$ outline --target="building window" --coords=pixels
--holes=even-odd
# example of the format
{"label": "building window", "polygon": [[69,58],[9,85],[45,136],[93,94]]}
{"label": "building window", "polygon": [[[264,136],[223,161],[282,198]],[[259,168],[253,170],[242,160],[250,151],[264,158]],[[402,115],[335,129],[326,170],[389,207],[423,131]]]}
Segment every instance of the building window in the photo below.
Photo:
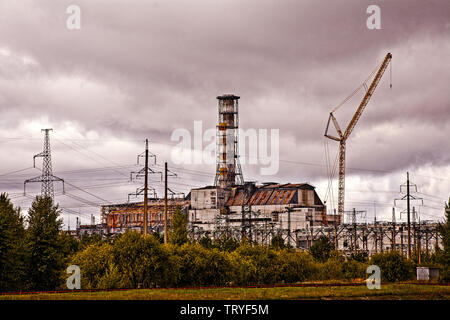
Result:
{"label": "building window", "polygon": [[279,220],[279,213],[277,212],[272,212],[272,221],[278,222]]}
{"label": "building window", "polygon": [[306,204],[306,190],[302,190],[302,203],[305,204]]}

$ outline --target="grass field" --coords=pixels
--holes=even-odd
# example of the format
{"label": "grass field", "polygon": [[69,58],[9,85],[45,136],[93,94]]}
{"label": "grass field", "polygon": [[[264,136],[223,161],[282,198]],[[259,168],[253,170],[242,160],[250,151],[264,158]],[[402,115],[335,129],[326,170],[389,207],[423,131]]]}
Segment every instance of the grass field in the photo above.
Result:
{"label": "grass field", "polygon": [[407,300],[411,299],[428,300],[450,300],[450,286],[416,284],[410,283],[408,284],[382,284],[380,289],[369,290],[365,285],[357,286],[335,286],[279,287],[257,288],[219,288],[165,289],[140,289],[116,291],[51,293],[40,293],[16,295],[0,295],[0,299],[7,300],[109,300],[264,300],[279,299],[283,300],[302,299],[332,299],[336,300],[353,299]]}

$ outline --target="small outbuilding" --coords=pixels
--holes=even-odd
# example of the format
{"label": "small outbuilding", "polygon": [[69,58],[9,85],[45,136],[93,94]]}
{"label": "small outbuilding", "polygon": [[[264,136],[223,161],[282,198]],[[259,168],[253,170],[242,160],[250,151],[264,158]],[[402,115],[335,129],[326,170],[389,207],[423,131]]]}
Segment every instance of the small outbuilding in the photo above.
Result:
{"label": "small outbuilding", "polygon": [[439,268],[433,267],[418,267],[416,268],[417,272],[417,280],[427,281],[431,280],[438,279],[439,275]]}

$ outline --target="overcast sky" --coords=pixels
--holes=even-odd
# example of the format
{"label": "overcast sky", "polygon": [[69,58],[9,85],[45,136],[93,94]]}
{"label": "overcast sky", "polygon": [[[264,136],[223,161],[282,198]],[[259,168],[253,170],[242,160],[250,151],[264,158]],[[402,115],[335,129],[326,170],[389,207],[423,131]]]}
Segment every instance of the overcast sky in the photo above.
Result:
{"label": "overcast sky", "polygon": [[[337,182],[333,183],[333,198],[326,194],[328,184],[324,133],[329,112],[360,85],[390,51],[393,56],[392,61],[347,143],[346,209],[356,208],[367,212],[361,220],[391,219],[393,199],[404,196],[398,192],[408,170],[419,191],[416,196],[424,199],[424,206],[416,206],[422,220],[443,219],[443,202],[450,196],[450,3],[446,1],[369,1],[183,0],[157,1],[127,0],[15,1],[1,0],[0,5],[0,190],[10,193],[14,202],[25,210],[40,189],[40,185],[28,186],[27,197],[22,195],[23,180],[40,175],[40,170],[31,168],[34,155],[42,151],[43,139],[42,128],[52,128],[51,141],[54,174],[66,180],[68,195],[61,195],[62,187],[55,182],[56,200],[65,208],[64,223],[74,225],[77,211],[84,222],[88,222],[90,213],[99,216],[98,204],[123,202],[143,181],[129,182],[130,172],[141,169],[136,164],[137,155],[143,152],[145,138],[150,139],[150,151],[156,155],[155,171],[162,170],[165,160],[177,177],[170,177],[169,187],[174,191],[188,193],[190,188],[213,184],[215,165],[174,164],[171,153],[177,142],[170,140],[175,129],[185,129],[193,133],[195,121],[202,121],[203,129],[214,128],[217,120],[217,95],[232,93],[240,96],[240,128],[245,129],[279,129],[279,173],[266,177],[260,174],[262,163],[242,166],[245,181],[310,182],[330,208],[337,199]],[[365,93],[360,91],[334,114],[344,129]],[[381,9],[381,30],[368,30],[366,7],[376,3]],[[66,8],[73,3],[81,8],[81,30],[68,30]],[[151,182],[159,196],[163,195],[160,175],[154,174]],[[337,142],[328,140],[332,162],[336,156]],[[398,203],[397,221],[404,207]]]}

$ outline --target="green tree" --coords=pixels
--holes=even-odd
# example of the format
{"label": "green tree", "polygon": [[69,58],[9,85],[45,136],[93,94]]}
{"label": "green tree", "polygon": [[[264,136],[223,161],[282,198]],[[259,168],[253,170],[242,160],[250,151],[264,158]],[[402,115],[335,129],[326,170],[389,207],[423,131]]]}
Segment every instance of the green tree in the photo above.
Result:
{"label": "green tree", "polygon": [[81,288],[84,289],[95,289],[93,288],[107,289],[119,287],[120,278],[113,284],[101,286],[102,279],[109,276],[109,272],[113,270],[113,246],[108,243],[97,243],[89,245],[76,253],[72,258],[71,263],[79,266],[81,271]]}
{"label": "green tree", "polygon": [[174,215],[172,216],[171,227],[168,234],[168,239],[170,243],[177,245],[181,245],[188,242],[187,223],[187,215],[184,214],[180,206],[178,206],[175,211]]}
{"label": "green tree", "polygon": [[231,237],[223,236],[215,239],[213,243],[213,247],[217,248],[222,251],[232,252],[238,248],[240,244],[237,240]]}
{"label": "green tree", "polygon": [[78,252],[81,248],[80,246],[80,242],[73,236],[63,231],[64,232],[60,232],[58,241],[61,245],[63,255],[68,258],[72,256]]}
{"label": "green tree", "polygon": [[278,234],[274,236],[271,241],[271,247],[275,249],[283,249],[287,248],[287,246],[284,240],[280,234]]}
{"label": "green tree", "polygon": [[152,233],[152,236],[161,243],[164,243],[164,238],[162,234],[158,232],[156,232],[156,231]]}
{"label": "green tree", "polygon": [[103,241],[102,237],[100,234],[96,234],[88,235],[90,234],[85,234],[83,235],[82,235],[80,240],[79,243],[80,249],[83,249],[90,245],[95,244],[101,244]]}
{"label": "green tree", "polygon": [[445,205],[445,222],[439,226],[439,232],[442,238],[443,248],[442,252],[440,252],[439,257],[440,262],[443,266],[441,273],[441,279],[446,282],[450,282],[450,197],[449,200]]}
{"label": "green tree", "polygon": [[113,242],[113,249],[114,259],[113,261],[122,275],[121,287],[135,288],[141,285],[146,288],[160,286],[165,281],[165,277],[169,268],[168,255],[163,246],[156,238],[151,235],[143,237],[138,231],[128,231]]}
{"label": "green tree", "polygon": [[204,236],[197,242],[206,249],[211,249],[215,246],[214,245],[210,237]]}
{"label": "green tree", "polygon": [[41,196],[37,196],[33,202],[28,212],[28,228],[26,231],[26,239],[28,247],[30,253],[28,261],[27,271],[30,288],[33,290],[53,290],[60,285],[61,278],[60,278],[65,266],[64,262],[65,258],[64,253],[64,248],[60,241],[60,234],[62,226],[62,221],[60,218],[60,210],[50,197]]}
{"label": "green tree", "polygon": [[412,279],[414,276],[414,267],[413,262],[409,261],[398,252],[396,251],[392,251],[388,252],[373,254],[369,260],[369,265],[376,265],[380,267],[381,273],[381,277],[382,281],[394,282],[395,281],[402,281]]}
{"label": "green tree", "polygon": [[226,284],[230,277],[229,274],[231,268],[227,253],[216,248],[207,249],[198,243],[186,243],[181,246],[174,246],[173,255],[177,258],[171,269],[177,269],[176,286],[220,285]]}
{"label": "green tree", "polygon": [[367,262],[368,258],[368,252],[366,251],[359,251],[355,253],[351,253],[350,260],[351,260],[364,263]]}
{"label": "green tree", "polygon": [[334,248],[334,245],[330,242],[328,238],[324,236],[321,236],[310,248],[310,252],[313,257],[318,261],[323,262],[327,261],[330,256],[331,253]]}
{"label": "green tree", "polygon": [[24,226],[24,221],[19,208],[15,208],[6,194],[2,193],[0,196],[0,291],[12,291],[22,289],[24,284],[25,266],[24,262],[26,254],[24,240],[24,235],[25,231]]}

